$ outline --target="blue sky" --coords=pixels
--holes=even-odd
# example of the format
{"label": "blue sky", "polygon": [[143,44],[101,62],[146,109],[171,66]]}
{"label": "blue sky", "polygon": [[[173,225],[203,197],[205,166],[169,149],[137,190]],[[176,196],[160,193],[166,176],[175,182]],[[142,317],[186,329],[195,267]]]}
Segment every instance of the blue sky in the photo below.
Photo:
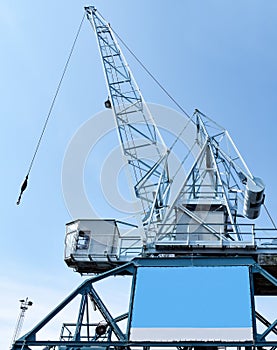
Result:
{"label": "blue sky", "polygon": [[250,285],[248,268],[246,266],[232,267],[197,267],[176,267],[142,268],[138,269],[136,282],[134,302],[132,316],[131,327],[136,328],[236,328],[252,327],[252,322],[250,298]]}
{"label": "blue sky", "polygon": [[[27,315],[26,328],[37,321],[54,306],[81,281],[81,277],[69,270],[63,262],[64,224],[72,219],[68,213],[63,198],[61,180],[62,163],[66,148],[71,138],[81,125],[92,116],[102,110],[107,95],[104,78],[94,35],[89,23],[85,21],[68,71],[30,177],[29,186],[23,197],[20,207],[16,206],[20,185],[25,176],[38,138],[76,32],[83,15],[83,7],[87,2],[69,0],[38,2],[16,0],[12,2],[3,0],[0,5],[0,24],[1,46],[0,64],[1,118],[2,122],[0,139],[3,165],[1,175],[1,209],[3,219],[1,263],[1,296],[3,302],[0,314],[0,348],[8,348],[19,308],[18,300],[27,296],[34,300],[34,305]],[[253,173],[263,178],[266,185],[267,205],[274,218],[277,205],[276,190],[276,119],[277,59],[276,42],[277,2],[273,0],[184,0],[119,1],[96,0],[91,4],[96,6],[154,75],[186,110],[190,115],[196,107],[228,129]],[[146,100],[172,107],[171,103],[128,54],[125,54]],[[92,175],[86,186],[92,189],[95,184]]]}

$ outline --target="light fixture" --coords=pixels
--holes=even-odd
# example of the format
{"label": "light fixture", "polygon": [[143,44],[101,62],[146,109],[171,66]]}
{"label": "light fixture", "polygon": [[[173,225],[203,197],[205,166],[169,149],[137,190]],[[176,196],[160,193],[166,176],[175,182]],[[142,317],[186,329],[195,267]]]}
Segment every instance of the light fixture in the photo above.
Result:
{"label": "light fixture", "polygon": [[95,329],[96,334],[99,336],[101,336],[105,334],[107,329],[107,325],[101,324],[99,324]]}
{"label": "light fixture", "polygon": [[109,97],[105,102],[104,104],[106,108],[111,109],[112,107]]}

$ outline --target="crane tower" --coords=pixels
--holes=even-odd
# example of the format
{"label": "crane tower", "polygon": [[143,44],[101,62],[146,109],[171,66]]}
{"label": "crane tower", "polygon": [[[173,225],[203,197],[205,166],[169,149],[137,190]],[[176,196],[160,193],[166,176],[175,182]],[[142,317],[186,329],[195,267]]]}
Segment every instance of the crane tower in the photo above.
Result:
{"label": "crane tower", "polygon": [[[113,113],[123,154],[126,158],[133,183],[134,194],[141,202],[138,224],[111,219],[74,220],[66,225],[65,260],[67,265],[83,275],[93,275],[74,291],[28,333],[14,343],[13,350],[32,349],[41,346],[45,349],[74,350],[126,349],[175,348],[179,350],[232,348],[259,349],[267,348],[273,350],[277,347],[277,319],[269,322],[256,307],[256,296],[277,296],[277,236],[275,227],[271,228],[257,227],[255,220],[264,215],[265,186],[262,180],[252,174],[228,132],[199,110],[195,110],[191,118],[183,120],[194,140],[191,149],[194,159],[180,189],[172,197],[171,190],[174,180],[170,171],[171,148],[166,146],[149,108],[145,102],[119,46],[111,26],[98,12],[95,7],[85,7],[86,15],[95,32],[108,90],[108,98],[104,105]],[[129,276],[131,283],[127,309],[123,313],[115,315],[106,305],[96,288],[97,283],[110,277]],[[74,301],[79,300],[79,308],[74,322],[63,323],[59,338],[52,340],[38,339],[43,328]]]}

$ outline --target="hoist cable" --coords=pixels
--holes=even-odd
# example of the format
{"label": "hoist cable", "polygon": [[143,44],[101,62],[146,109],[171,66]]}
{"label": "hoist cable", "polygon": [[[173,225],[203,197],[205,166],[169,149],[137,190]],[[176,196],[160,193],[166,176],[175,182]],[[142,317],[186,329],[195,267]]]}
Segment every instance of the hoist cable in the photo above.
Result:
{"label": "hoist cable", "polygon": [[155,77],[144,64],[135,54],[128,46],[113,28],[111,27],[112,30],[116,36],[123,45],[134,58],[145,71],[154,81],[161,89],[173,102],[189,119],[190,117],[189,115],[184,109],[175,99],[163,86]]}
{"label": "hoist cable", "polygon": [[161,89],[173,102],[189,119],[169,149],[169,154],[172,150],[172,149],[178,141],[189,124],[193,117],[188,114],[184,109],[176,100],[163,86],[155,77],[144,64],[128,46],[115,30],[110,26],[113,32],[119,40],[123,45],[139,64],[145,71],[154,81]]}
{"label": "hoist cable", "polygon": [[188,118],[187,122],[169,149],[170,154],[172,150],[175,145],[181,137],[191,121],[194,115],[190,116],[184,109],[175,99],[163,86],[155,77],[144,64],[128,46],[114,29],[110,26],[113,32],[119,40],[123,45],[139,64],[145,71],[154,81],[161,89],[173,102]]}
{"label": "hoist cable", "polygon": [[263,204],[263,205],[270,220],[275,230],[276,229],[277,229],[276,225],[274,221],[267,208],[265,204]]}
{"label": "hoist cable", "polygon": [[70,60],[72,56],[78,38],[84,21],[85,15],[85,13],[78,28],[77,33],[74,40],[70,51],[66,62],[60,79],[53,98],[50,107],[44,124],[39,138],[32,158],[29,167],[26,177],[21,186],[20,194],[16,205],[20,205],[21,197],[23,193],[27,187],[28,183],[28,178],[30,173],[33,166],[34,161],[37,155],[41,142],[49,121],[54,106],[64,78],[69,65]]}

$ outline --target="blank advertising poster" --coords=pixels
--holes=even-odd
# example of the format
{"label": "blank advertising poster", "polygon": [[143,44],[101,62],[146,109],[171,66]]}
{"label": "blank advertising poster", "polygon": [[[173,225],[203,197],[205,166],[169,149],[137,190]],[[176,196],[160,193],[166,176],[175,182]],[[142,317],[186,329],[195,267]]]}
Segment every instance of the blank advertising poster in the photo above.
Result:
{"label": "blank advertising poster", "polygon": [[228,266],[198,267],[139,267],[137,271],[131,315],[129,323],[129,340],[134,341],[244,341],[253,340],[253,325],[251,305],[250,280],[248,266]]}

